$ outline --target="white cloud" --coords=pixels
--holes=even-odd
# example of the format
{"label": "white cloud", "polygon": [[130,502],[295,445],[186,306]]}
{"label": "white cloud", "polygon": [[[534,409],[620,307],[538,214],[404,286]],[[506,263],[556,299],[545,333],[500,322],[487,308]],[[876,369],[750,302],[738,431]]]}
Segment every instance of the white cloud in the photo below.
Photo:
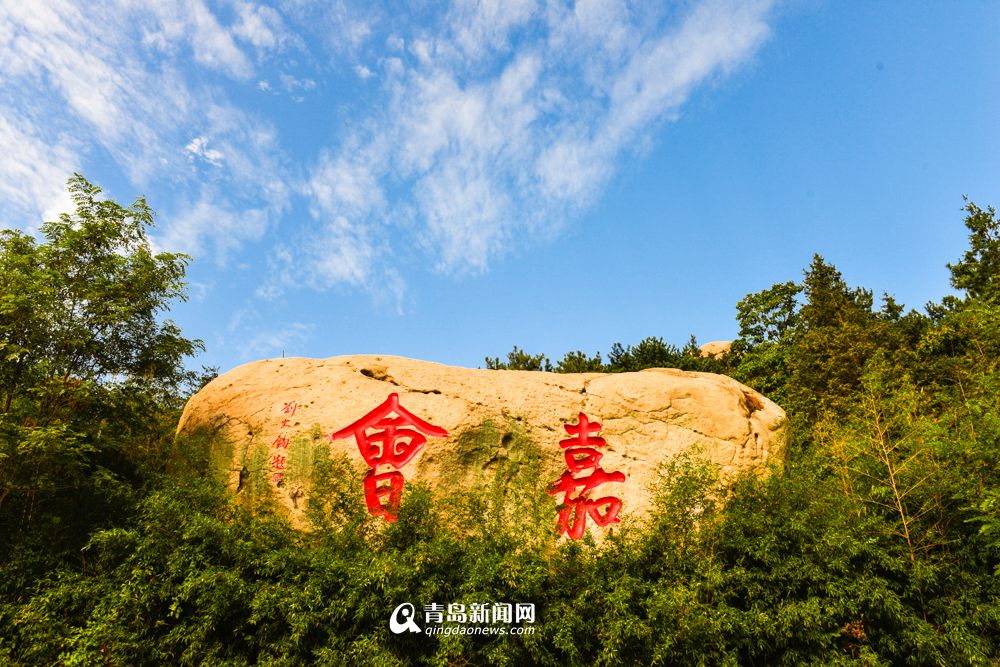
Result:
{"label": "white cloud", "polygon": [[[235,41],[240,29],[247,30],[245,20],[234,30],[224,27],[203,0],[164,0],[154,3],[134,3],[127,0],[99,0],[88,5],[88,19],[95,13],[102,14],[120,33],[118,41],[124,42],[135,25],[140,26],[141,44],[173,56],[183,56],[188,49],[199,65],[242,80],[251,75],[253,69],[250,59]],[[101,26],[91,25],[89,30],[82,30],[84,35],[89,31],[100,30]],[[41,0],[54,4],[57,0]]]}
{"label": "white cloud", "polygon": [[[330,51],[339,55],[356,52],[366,44],[375,31],[375,26],[387,11],[380,4],[365,0],[284,0],[281,4],[282,12],[295,24],[304,28],[315,37]],[[404,11],[397,9],[392,12],[394,19],[401,19]]]}
{"label": "white cloud", "polygon": [[[373,246],[401,230],[384,225],[380,193],[392,186],[395,207],[412,208],[417,222],[416,239],[445,271],[483,271],[493,258],[535,233],[545,234],[591,203],[630,152],[638,151],[661,124],[674,120],[697,86],[720,79],[751,57],[768,36],[768,3],[712,0],[689,6],[686,14],[669,16],[617,2],[548,3],[544,8],[530,0],[479,2],[456,1],[437,33],[421,28],[404,38],[397,30],[385,42],[397,50],[407,44],[409,59],[386,59],[386,111],[369,122],[338,149],[327,152],[312,170],[310,190],[320,219],[349,219],[352,230],[363,230]],[[347,272],[345,280],[356,281],[359,274]]]}
{"label": "white cloud", "polygon": [[[8,102],[0,109],[1,201],[29,217],[58,205],[66,178],[93,154],[109,155],[138,190],[162,184],[176,197],[162,214],[157,245],[213,257],[221,263],[280,224],[303,224],[282,242],[290,261],[274,265],[259,294],[272,299],[293,284],[325,289],[338,284],[403,293],[403,273],[388,268],[414,249],[444,272],[484,272],[493,259],[539,235],[550,234],[594,201],[625,160],[646,146],[659,128],[676,118],[697,88],[720,81],[753,56],[768,37],[769,1],[704,0],[667,8],[660,3],[617,0],[455,0],[446,11],[395,12],[353,0],[290,0],[274,7],[246,0],[231,0],[220,9],[201,0],[166,0],[152,4],[123,0],[98,0],[84,5],[64,0],[0,3],[0,89]],[[308,90],[311,104],[334,87],[328,80],[364,88],[362,99],[346,95],[329,117],[337,139],[316,146],[299,170],[287,163],[276,128],[231,90],[284,91],[298,102]],[[304,197],[311,220],[284,220],[297,196]]]}
{"label": "white cloud", "polygon": [[[5,153],[0,199],[13,204],[27,220],[65,205],[64,181],[96,152],[110,156],[137,190],[166,186],[180,194],[177,200],[156,203],[162,224],[156,242],[164,248],[211,254],[221,262],[245,242],[257,239],[288,206],[289,186],[282,155],[272,127],[230,104],[221,88],[201,83],[202,73],[217,73],[242,82],[252,76],[254,67],[237,39],[255,48],[274,49],[286,41],[283,22],[273,9],[237,2],[235,28],[227,28],[202,0],[173,0],[149,4],[118,0],[97,0],[85,6],[62,0],[38,0],[30,3],[0,3],[0,61],[4,76],[0,81],[6,104],[0,109],[0,141]],[[211,167],[211,181],[206,183],[204,167]]]}
{"label": "white cloud", "polygon": [[421,181],[417,188],[417,201],[424,216],[432,238],[439,249],[442,265],[446,267],[463,267],[485,271],[488,258],[504,239],[509,224],[505,217],[511,206],[506,189],[496,185],[481,164],[468,165],[446,165]]}
{"label": "white cloud", "polygon": [[412,54],[416,56],[420,63],[426,65],[431,61],[431,53],[433,46],[430,41],[418,38],[410,41],[410,50]]}
{"label": "white cloud", "polygon": [[490,50],[507,50],[509,34],[514,29],[528,22],[540,9],[538,3],[533,0],[458,0],[453,3],[449,20],[453,31],[455,44],[470,58],[480,58]]}
{"label": "white cloud", "polygon": [[193,302],[204,302],[208,295],[211,293],[215,286],[214,282],[187,281],[187,287],[190,298]]}
{"label": "white cloud", "polygon": [[306,287],[323,292],[337,284],[346,284],[361,288],[369,288],[373,286],[372,276],[380,273],[376,268],[375,260],[378,256],[363,226],[352,225],[346,218],[337,217],[305,236],[305,240],[296,249],[294,253],[286,246],[275,248],[269,260],[270,274],[256,290],[257,297],[270,301],[276,300],[292,287]]}
{"label": "white cloud", "polygon": [[183,252],[199,258],[209,246],[214,250],[214,260],[221,265],[226,265],[231,254],[237,251],[246,242],[259,240],[268,228],[271,215],[267,209],[238,209],[229,204],[218,192],[206,187],[195,202],[179,206],[182,212],[172,216],[161,216],[166,222],[166,231],[153,239],[156,249],[177,252]]}
{"label": "white cloud", "polygon": [[242,359],[259,359],[283,356],[300,356],[304,345],[313,336],[315,325],[299,322],[291,322],[278,327],[259,331],[245,338],[238,346],[239,354]]}
{"label": "white cloud", "polygon": [[39,221],[37,216],[41,215],[43,220],[54,220],[60,213],[73,210],[73,206],[64,185],[74,171],[78,170],[78,160],[75,150],[65,145],[48,143],[36,134],[30,124],[21,123],[18,119],[8,117],[6,109],[0,108],[0,152],[4,157],[0,162],[0,200],[7,205],[10,217],[4,223],[32,230]]}
{"label": "white cloud", "polygon": [[[627,155],[640,149],[659,126],[676,118],[697,86],[720,79],[751,57],[768,36],[768,3],[712,0],[689,6],[686,14],[662,15],[657,7],[643,9],[619,2],[548,3],[544,8],[530,0],[476,3],[456,1],[436,33],[423,27],[406,36],[398,30],[385,38],[388,47],[399,50],[406,46],[410,57],[385,59],[385,111],[360,127],[338,148],[327,151],[311,171],[309,191],[318,220],[350,220],[351,238],[363,238],[380,253],[400,251],[408,242],[399,240],[400,228],[385,223],[386,190],[393,190],[393,208],[413,210],[415,242],[429,252],[440,269],[451,272],[487,270],[491,259],[536,233],[547,234],[594,201]],[[363,275],[346,269],[329,277],[355,283]],[[343,241],[343,228],[337,227],[337,247],[359,247]],[[397,238],[387,249],[383,239]]]}
{"label": "white cloud", "polygon": [[236,7],[236,12],[239,18],[233,30],[234,35],[260,49],[276,49],[288,38],[287,30],[280,14],[272,8],[247,2],[237,2]]}
{"label": "white cloud", "polygon": [[386,46],[390,49],[398,52],[405,50],[405,39],[398,35],[390,35],[386,40]]}
{"label": "white cloud", "polygon": [[286,91],[291,92],[299,90],[305,90],[303,91],[313,90],[316,86],[316,82],[310,78],[299,79],[291,75],[283,73],[279,75],[279,79]]}
{"label": "white cloud", "polygon": [[208,142],[207,138],[202,135],[191,140],[185,149],[191,159],[200,158],[216,167],[221,166],[223,155],[220,151],[208,148],[207,144]]}
{"label": "white cloud", "polygon": [[196,61],[203,65],[231,75],[238,78],[248,78],[252,72],[252,67],[247,57],[236,44],[232,34],[221,26],[212,12],[202,2],[189,2],[185,9],[194,27],[194,33],[191,39],[191,43]]}
{"label": "white cloud", "polygon": [[339,217],[327,223],[316,240],[310,246],[310,250],[304,258],[310,274],[309,285],[317,289],[325,289],[335,284],[343,282],[354,285],[364,285],[372,271],[372,261],[374,257],[374,251],[363,229],[353,225],[345,218]]}
{"label": "white cloud", "polygon": [[363,217],[384,203],[384,196],[378,179],[380,175],[372,170],[377,161],[370,150],[367,155],[354,148],[354,160],[344,155],[335,157],[325,154],[321,159],[308,184],[308,191],[318,208],[313,211],[317,217],[343,216],[356,217]]}

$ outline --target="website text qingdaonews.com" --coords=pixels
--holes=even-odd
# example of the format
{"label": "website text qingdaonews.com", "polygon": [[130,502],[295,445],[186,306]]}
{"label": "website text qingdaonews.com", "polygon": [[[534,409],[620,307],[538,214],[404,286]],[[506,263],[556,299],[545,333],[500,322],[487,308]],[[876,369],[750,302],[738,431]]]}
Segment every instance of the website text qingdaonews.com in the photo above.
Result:
{"label": "website text qingdaonews.com", "polygon": [[534,634],[535,626],[494,627],[488,626],[463,626],[429,626],[423,629],[427,636],[438,635],[525,635]]}

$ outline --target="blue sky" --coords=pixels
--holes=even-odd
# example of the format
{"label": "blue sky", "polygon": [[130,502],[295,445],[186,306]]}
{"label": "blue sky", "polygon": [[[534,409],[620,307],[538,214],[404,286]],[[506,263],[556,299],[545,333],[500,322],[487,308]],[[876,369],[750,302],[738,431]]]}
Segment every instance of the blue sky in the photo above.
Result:
{"label": "blue sky", "polygon": [[5,226],[31,230],[66,207],[65,180],[78,170],[123,204],[144,193],[157,213],[156,247],[190,254],[190,300],[170,312],[188,336],[204,339],[208,351],[193,363],[231,367],[263,357],[385,353],[474,367],[516,345],[557,358],[568,350],[601,351],[654,334],[681,345],[693,333],[701,342],[735,337],[735,302],[778,281],[797,279],[816,251],[838,266],[847,280],[917,307],[948,292],[946,265],[965,250],[962,194],[983,205],[1000,203],[1000,2],[705,2],[650,3],[533,1],[427,3],[172,0],[154,3],[37,1],[0,4],[0,204]]}

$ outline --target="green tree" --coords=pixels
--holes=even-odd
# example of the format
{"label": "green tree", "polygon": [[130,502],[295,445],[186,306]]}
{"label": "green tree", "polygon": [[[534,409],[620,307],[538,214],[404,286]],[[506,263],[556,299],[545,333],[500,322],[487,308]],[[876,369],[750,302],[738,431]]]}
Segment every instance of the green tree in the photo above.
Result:
{"label": "green tree", "polygon": [[967,200],[964,209],[967,213],[965,224],[970,232],[969,241],[971,245],[960,262],[947,265],[951,272],[951,285],[957,289],[964,290],[971,299],[980,299],[996,303],[1000,298],[1000,221],[997,217],[994,207],[981,208],[974,203]]}
{"label": "green tree", "polygon": [[115,507],[121,507],[143,453],[169,429],[183,383],[193,378],[181,363],[202,346],[200,342],[184,338],[175,324],[159,318],[173,299],[184,299],[184,275],[188,258],[182,254],[152,253],[146,232],[153,224],[153,212],[141,196],[127,208],[100,196],[102,191],[77,173],[68,183],[76,211],[41,225],[41,242],[13,229],[0,232],[0,500],[0,532],[8,536],[27,535],[35,524],[50,532],[58,523],[60,539],[47,542],[54,547],[59,543],[78,544],[93,522],[113,515]]}
{"label": "green tree", "polygon": [[668,343],[659,337],[647,337],[634,346],[623,347],[619,342],[614,344],[609,355],[609,364],[611,372],[628,372],[641,370],[647,368],[676,368],[682,355],[681,351],[675,346]]}
{"label": "green tree", "polygon": [[934,326],[926,329],[920,343],[920,363],[930,371],[924,373],[928,381],[954,386],[966,401],[970,398],[966,385],[975,382],[975,376],[998,370],[1000,366],[1000,222],[993,207],[984,210],[971,202],[967,202],[965,224],[969,232],[969,248],[961,261],[949,265],[952,286],[965,292],[963,300],[949,295],[938,304],[928,304],[927,309]]}
{"label": "green tree", "polygon": [[778,343],[787,342],[795,331],[799,322],[799,310],[797,299],[803,288],[792,281],[779,283],[766,290],[746,296],[737,305],[737,321],[740,326],[739,338],[747,349],[752,349],[770,343]]}
{"label": "green tree", "polygon": [[606,368],[602,361],[599,351],[592,358],[582,351],[575,351],[566,353],[562,359],[556,364],[555,371],[561,373],[576,373],[605,372]]}
{"label": "green tree", "polygon": [[888,326],[872,310],[873,300],[871,291],[863,288],[849,288],[839,271],[817,254],[805,274],[803,289],[806,301],[799,311],[799,327],[789,365],[790,384],[786,408],[792,408],[809,422],[815,422],[825,410],[840,410],[849,403],[853,394],[860,389],[863,370],[867,361],[880,346],[890,347]]}
{"label": "green tree", "polygon": [[737,305],[737,320],[740,326],[739,336],[733,343],[730,354],[734,357],[735,368],[733,374],[738,379],[778,402],[783,403],[789,374],[788,367],[792,344],[799,329],[800,318],[797,298],[802,291],[802,287],[791,281],[776,284],[766,290],[745,296]]}
{"label": "green tree", "polygon": [[533,355],[526,352],[515,345],[511,351],[507,354],[507,361],[501,361],[499,357],[486,357],[485,361],[487,369],[494,370],[512,370],[545,371],[550,372],[553,370],[550,362],[546,355],[542,354]]}

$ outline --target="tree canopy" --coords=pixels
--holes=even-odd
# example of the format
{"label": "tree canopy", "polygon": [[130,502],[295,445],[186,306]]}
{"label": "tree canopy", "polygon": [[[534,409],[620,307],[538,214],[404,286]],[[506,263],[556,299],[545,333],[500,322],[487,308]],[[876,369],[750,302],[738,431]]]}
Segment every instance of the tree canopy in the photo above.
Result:
{"label": "tree canopy", "polygon": [[[153,252],[146,232],[154,223],[153,212],[141,196],[127,208],[101,196],[101,189],[77,174],[68,183],[75,210],[41,225],[39,238],[12,229],[0,232],[0,524],[0,532],[28,539],[36,529],[49,531],[54,523],[64,526],[55,542],[76,549],[94,523],[117,514],[136,479],[135,467],[162,437],[163,421],[176,407],[182,384],[194,376],[184,369],[184,359],[201,348],[201,342],[184,338],[175,323],[160,318],[173,301],[184,298],[186,255]],[[0,550],[14,546],[8,539]]]}

